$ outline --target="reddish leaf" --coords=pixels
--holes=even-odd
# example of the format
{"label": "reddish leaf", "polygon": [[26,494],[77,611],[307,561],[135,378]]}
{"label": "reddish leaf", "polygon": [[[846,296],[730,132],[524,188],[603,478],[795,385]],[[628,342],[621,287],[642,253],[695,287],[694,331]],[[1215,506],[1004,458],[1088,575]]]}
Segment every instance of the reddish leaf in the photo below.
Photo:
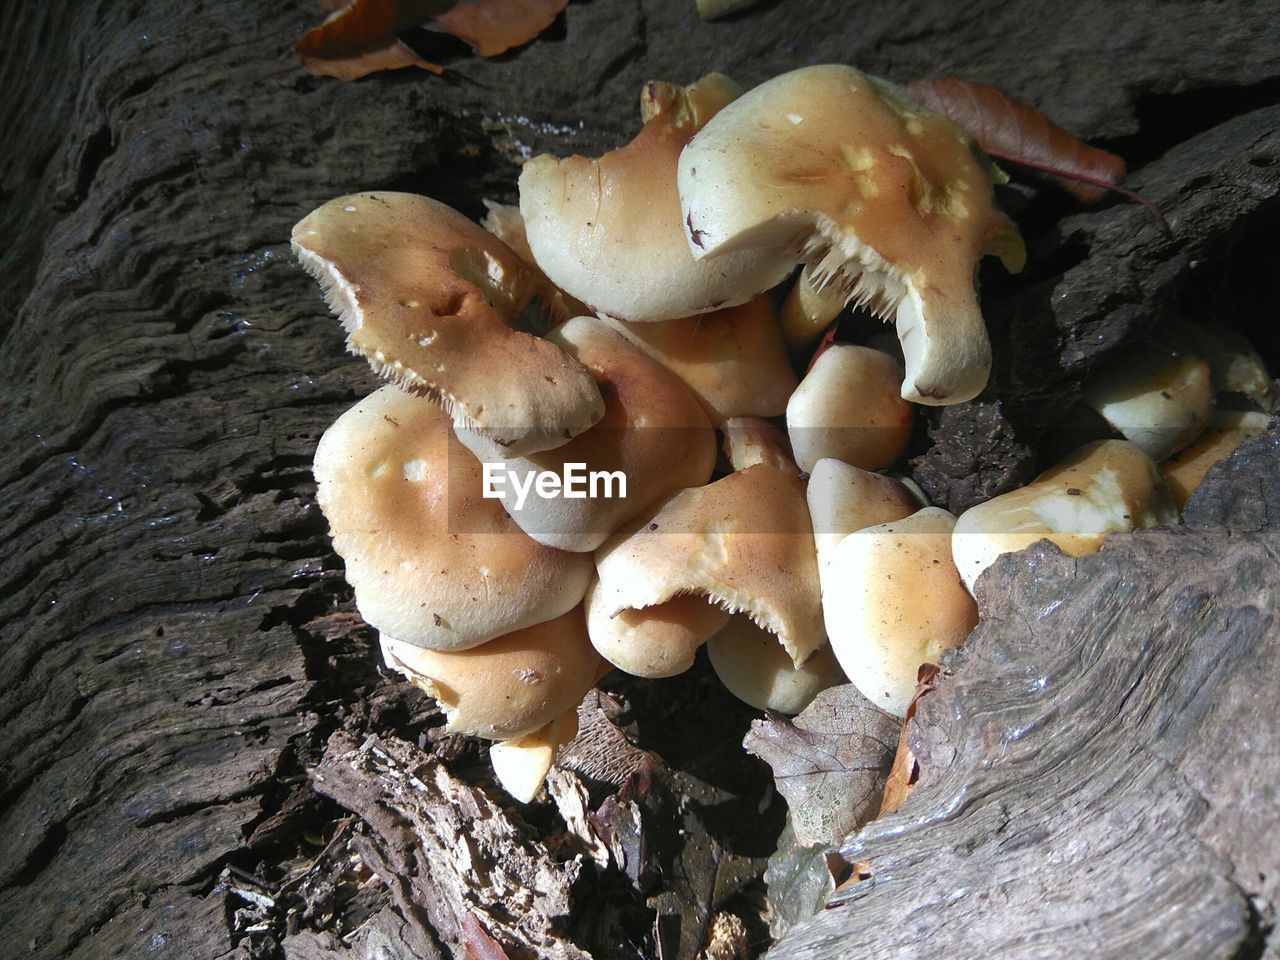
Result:
{"label": "reddish leaf", "polygon": [[489,934],[474,913],[468,911],[461,917],[461,935],[464,960],[510,960],[502,945]]}
{"label": "reddish leaf", "polygon": [[413,66],[441,74],[444,68],[422,58],[396,37],[405,30],[419,24],[430,30],[450,34],[466,41],[479,56],[494,56],[528,42],[553,22],[568,0],[352,0],[344,5],[340,0],[319,0],[320,6],[331,14],[324,24],[305,33],[294,47],[305,69],[314,74],[352,80],[377,71]]}
{"label": "reddish leaf", "polygon": [[914,717],[920,698],[934,690],[940,669],[937,665],[926,663],[919,666],[917,688],[905,715],[896,753],[885,786],[878,817],[894,811],[904,802],[919,777],[919,766],[907,738],[908,723]]}
{"label": "reddish leaf", "polygon": [[477,54],[484,57],[493,57],[529,42],[550,25],[567,4],[567,0],[459,0],[452,8],[437,16],[425,25],[429,29],[450,34],[468,43]]}
{"label": "reddish leaf", "polygon": [[1119,157],[1081,142],[1029,105],[1011,98],[993,87],[954,78],[941,78],[934,80],[916,80],[906,85],[907,94],[925,108],[943,114],[970,133],[988,155],[1049,174],[1061,186],[1083,202],[1094,203],[1110,190],[1129,196],[1133,195],[1116,185],[1125,173],[1125,162]]}

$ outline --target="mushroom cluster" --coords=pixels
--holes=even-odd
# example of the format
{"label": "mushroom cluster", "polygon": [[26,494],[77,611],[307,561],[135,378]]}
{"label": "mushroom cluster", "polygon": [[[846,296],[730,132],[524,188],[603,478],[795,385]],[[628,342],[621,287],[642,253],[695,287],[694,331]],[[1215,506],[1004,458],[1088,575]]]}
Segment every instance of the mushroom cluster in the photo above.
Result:
{"label": "mushroom cluster", "polygon": [[[1262,416],[1212,413],[1215,390],[1272,400],[1257,357],[1219,331],[1201,356],[1140,363],[1143,386],[1102,376],[1085,397],[1124,437],[1089,445],[1026,487],[953,518],[889,472],[912,441],[916,404],[962,403],[984,389],[991,353],[973,281],[977,260],[991,252],[1018,270],[1024,254],[1016,229],[994,204],[995,169],[952,121],[914,105],[898,88],[846,66],[815,66],[778,77],[746,92],[716,73],[686,87],[652,81],[641,91],[641,129],[631,142],[599,158],[535,156],[519,175],[519,208],[490,202],[483,226],[428,198],[381,191],[341,197],[320,207],[295,226],[292,247],[346,327],[348,346],[390,382],[343,414],[321,438],[314,464],[319,499],[363,618],[379,631],[385,663],[437,698],[451,731],[490,739],[495,775],[515,798],[532,799],[561,745],[576,735],[575,705],[608,669],[659,679],[690,669],[701,645],[727,689],[755,707],[796,714],[822,689],[849,679],[881,709],[904,715],[921,665],[963,641],[978,620],[971,586],[995,556],[1046,536],[1073,554],[1095,549],[1107,533],[1177,518],[1166,488],[1186,489]],[[801,378],[792,362],[848,306],[894,321],[898,340],[827,344]],[[1179,411],[1177,425],[1155,425],[1151,389]]]}

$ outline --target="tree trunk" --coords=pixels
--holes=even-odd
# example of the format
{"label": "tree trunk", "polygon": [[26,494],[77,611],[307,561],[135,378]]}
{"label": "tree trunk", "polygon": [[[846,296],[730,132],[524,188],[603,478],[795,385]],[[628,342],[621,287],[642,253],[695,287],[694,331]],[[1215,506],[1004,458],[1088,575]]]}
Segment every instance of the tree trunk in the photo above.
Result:
{"label": "tree trunk", "polygon": [[[984,304],[997,354],[991,389],[979,401],[934,412],[911,471],[936,501],[956,511],[1030,477],[1042,431],[1069,408],[1088,372],[1174,313],[1229,322],[1253,338],[1275,364],[1274,238],[1280,217],[1280,22],[1263,4],[1191,2],[767,3],[722,22],[701,24],[690,0],[578,1],[535,43],[491,62],[420,35],[449,69],[440,77],[409,69],[348,84],[304,74],[291,43],[324,16],[311,1],[82,2],[9,5],[0,109],[0,318],[4,456],[0,463],[0,717],[0,944],[6,957],[435,957],[492,934],[511,956],[693,956],[761,898],[760,870],[782,823],[766,772],[736,746],[749,719],[702,671],[666,685],[623,684],[594,708],[604,731],[623,725],[649,754],[616,743],[616,763],[584,775],[591,813],[618,849],[591,851],[548,801],[517,810],[487,781],[480,747],[442,735],[431,703],[378,671],[371,631],[357,618],[315,501],[309,463],[320,432],[375,383],[288,252],[291,224],[328,198],[365,188],[421,191],[478,218],[483,197],[512,201],[519,160],[535,152],[599,154],[637,129],[640,84],[724,71],[746,85],[810,62],[847,62],[898,81],[947,74],[994,84],[1129,159],[1131,185],[1159,206],[1171,229],[1130,203],[1086,209],[1026,180],[1001,195],[1027,237],[1031,261],[1018,279],[983,266]],[[1274,957],[1276,753],[1276,500],[1255,495],[1279,465],[1262,450],[1225,466],[1199,508],[1202,528],[1117,537],[1101,556],[1074,562],[1037,549],[1004,563],[987,581],[986,620],[914,723],[923,780],[902,811],[853,838],[845,852],[872,865],[841,906],[801,926],[780,956],[903,956],[946,948],[951,956]],[[469,823],[487,825],[490,847],[468,834],[470,861],[445,856]],[[510,885],[492,897],[462,880],[501,869]],[[768,943],[748,922],[750,952]]]}

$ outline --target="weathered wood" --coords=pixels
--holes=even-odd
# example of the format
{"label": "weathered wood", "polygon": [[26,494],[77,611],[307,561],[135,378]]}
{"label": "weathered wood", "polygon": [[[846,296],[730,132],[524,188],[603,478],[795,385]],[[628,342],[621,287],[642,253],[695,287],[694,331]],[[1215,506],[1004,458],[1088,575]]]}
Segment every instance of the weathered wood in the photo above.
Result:
{"label": "weathered wood", "polygon": [[[305,788],[334,731],[425,739],[423,751],[469,763],[476,748],[428,736],[435,721],[409,688],[380,676],[312,499],[309,461],[320,431],[375,381],[348,356],[311,283],[289,260],[288,228],[317,203],[352,189],[392,187],[426,192],[478,216],[482,196],[512,197],[517,158],[536,150],[600,152],[634,130],[638,87],[651,77],[684,81],[718,68],[749,84],[810,61],[846,61],[899,80],[947,72],[1001,85],[1085,136],[1112,138],[1131,151],[1136,177],[1174,221],[1173,241],[1128,206],[1085,212],[1043,196],[1019,211],[1033,248],[1026,279],[986,278],[998,356],[996,397],[939,417],[915,474],[953,506],[994,491],[1028,470],[1038,429],[1084,371],[1176,304],[1271,302],[1269,272],[1228,266],[1231,244],[1244,253],[1279,221],[1275,136],[1280,24],[1259,5],[1143,2],[904,3],[863,11],[838,3],[772,3],[722,23],[700,24],[687,0],[574,3],[547,37],[493,63],[454,54],[445,78],[399,75],[342,85],[301,75],[289,46],[319,15],[310,2],[10,3],[0,64],[0,336],[0,950],[4,955],[225,957],[405,955],[428,947],[384,886],[351,874],[347,848],[322,853],[344,811]],[[712,823],[727,852],[690,883],[709,911],[746,888],[741,866],[772,841],[751,819],[767,799],[732,783],[743,767],[699,754],[735,748],[741,729],[693,750],[680,742],[712,728],[705,690],[675,686],[700,698],[695,705],[636,695],[632,724],[672,765],[706,774],[687,817]],[[1201,812],[1197,792],[1143,754],[1145,777],[1168,784],[1166,838],[1202,824],[1194,849],[1210,859],[1169,866],[1189,887],[1157,886],[1209,917],[1179,956],[1211,955],[1250,932],[1231,873],[1252,863]],[[1255,542],[1206,533],[1142,537],[1131,568],[1181,585],[1213,568],[1226,580]],[[299,929],[247,933],[245,903],[218,881],[230,866],[259,877]],[[1096,848],[1071,847],[1058,872],[1093,883],[1104,906],[1106,870],[1127,878],[1099,820]],[[1042,591],[1067,590],[1075,567],[1044,558]],[[667,933],[668,956],[697,939],[687,928]],[[696,855],[688,848],[664,851],[673,874]],[[1275,771],[1274,757],[1254,753],[1241,768]],[[1261,306],[1232,313],[1260,331]],[[1060,385],[1052,403],[1029,385]],[[1243,638],[1254,623],[1242,614],[1231,628]],[[696,734],[669,729],[686,713]],[[1153,683],[1138,687],[1160,715]],[[1225,593],[1216,615],[1245,596]]]}

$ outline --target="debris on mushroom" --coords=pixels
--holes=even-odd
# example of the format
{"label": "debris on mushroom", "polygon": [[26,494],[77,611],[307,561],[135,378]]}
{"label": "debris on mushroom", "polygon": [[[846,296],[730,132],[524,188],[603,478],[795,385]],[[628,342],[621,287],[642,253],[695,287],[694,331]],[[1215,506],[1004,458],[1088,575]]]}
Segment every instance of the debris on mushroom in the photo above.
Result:
{"label": "debris on mushroom", "polygon": [[448,731],[495,740],[508,740],[534,733],[575,707],[595,682],[601,661],[589,644],[583,612],[580,606],[555,619],[503,635],[471,649],[447,651],[428,650],[381,634],[381,644],[385,663],[433,696],[446,714]]}
{"label": "debris on mushroom", "polygon": [[949,404],[972,399],[986,384],[991,361],[990,346],[973,282],[976,263],[985,253],[999,254],[1009,269],[1019,270],[1026,255],[1015,227],[994,205],[992,167],[976,154],[972,139],[950,120],[916,106],[896,87],[844,65],[823,65],[800,69],[765,82],[724,107],[681,151],[677,179],[687,239],[692,254],[709,265],[751,251],[787,251],[814,268],[812,278],[818,286],[835,285],[847,302],[866,306],[884,318],[895,317],[907,369],[901,396],[920,403]]}
{"label": "debris on mushroom", "polygon": [[[702,408],[680,380],[599,318],[578,316],[550,332],[547,339],[584,366],[599,383],[605,402],[605,415],[594,427],[554,450],[498,461],[477,450],[494,480],[493,487],[505,509],[523,530],[538,543],[574,552],[592,551],[625,523],[652,509],[683,488],[700,486],[710,478],[716,459],[715,432]],[[570,464],[580,465],[581,491],[569,496]],[[459,430],[460,441],[475,450],[476,436]],[[546,476],[560,477],[559,485],[543,485]]]}
{"label": "debris on mushroom", "polygon": [[512,797],[522,803],[531,802],[545,781],[559,749],[573,740],[578,730],[577,705],[534,732],[492,744],[489,751],[490,762],[497,779]]}
{"label": "debris on mushroom", "polygon": [[1208,430],[1190,446],[1185,448],[1162,463],[1160,468],[1174,502],[1180,511],[1184,509],[1191,495],[1214,464],[1227,457],[1244,441],[1265,432],[1271,419],[1268,414],[1256,411],[1218,411],[1211,419]]}
{"label": "debris on mushroom", "polygon": [[368,623],[408,643],[440,650],[458,650],[561,616],[580,604],[592,574],[591,559],[541,546],[522,532],[496,501],[482,497],[482,465],[455,439],[448,415],[432,401],[387,384],[344,413],[322,436],[314,458],[317,498],[330,527],[335,551],[343,558],[360,613]]}
{"label": "debris on mushroom", "polygon": [[782,414],[797,384],[777,322],[772,302],[767,296],[760,296],[746,303],[699,316],[644,323],[609,320],[613,326],[639,348],[680,377],[701,404],[716,426],[731,418],[747,416],[770,417]]}
{"label": "debris on mushroom", "polygon": [[1103,370],[1085,388],[1083,402],[1103,417],[1112,428],[1155,460],[1162,460],[1186,446],[1205,430],[1214,407],[1214,393],[1209,364],[1197,355],[1150,344],[1129,353]]}
{"label": "debris on mushroom", "polygon": [[1155,462],[1134,444],[1119,440],[1106,440],[1088,444],[1067,460],[1039,475],[1031,484],[970,508],[958,518],[952,545],[954,559],[966,586],[971,592],[978,577],[999,555],[1020,550],[1041,539],[1051,540],[1065,555],[1080,556],[1097,551],[1108,534],[1176,522],[1179,518]]}
{"label": "debris on mushroom", "polygon": [[792,348],[802,349],[812,345],[844,309],[847,291],[840,285],[830,282],[829,275],[821,279],[815,276],[815,264],[809,263],[802,268],[793,286],[784,300],[781,311],[782,331],[787,342]]}
{"label": "debris on mushroom", "polygon": [[802,664],[797,666],[775,637],[755,624],[746,616],[740,614],[732,617],[727,625],[708,641],[707,650],[710,662],[719,679],[734,696],[757,709],[772,710],[791,715],[800,713],[822,690],[847,682],[829,644],[824,644]]}
{"label": "debris on mushroom", "polygon": [[600,314],[632,322],[664,320],[689,316],[743,303],[786,278],[795,261],[783,251],[748,251],[723,257],[714,263],[697,262],[688,250],[676,182],[676,163],[681,150],[707,120],[740,92],[736,84],[720,74],[711,74],[686,88],[651,81],[644,89],[642,110],[646,123],[631,143],[599,158],[536,156],[523,166],[519,180],[520,204],[529,244],[536,261],[553,283]]}
{"label": "debris on mushroom", "polygon": [[506,244],[444,204],[412,194],[381,192],[342,196],[323,205],[294,226],[293,253],[319,283],[346,330],[348,350],[367,359],[383,375],[441,402],[457,425],[477,431],[510,456],[557,447],[592,426],[604,413],[604,404],[590,374],[553,344],[511,328],[512,321],[536,291],[536,279]]}
{"label": "debris on mushroom", "polygon": [[845,537],[831,554],[822,604],[832,650],[849,680],[876,706],[902,718],[915,692],[918,668],[923,663],[937,661],[942,652],[963,643],[978,621],[978,608],[962,583],[951,555],[955,518],[943,509],[929,506],[903,519],[868,527]]}
{"label": "debris on mushroom", "polygon": [[910,440],[913,423],[913,407],[899,395],[904,372],[892,357],[872,348],[846,344],[832,344],[817,359],[787,403],[786,417],[789,439],[799,468],[808,474],[822,458],[833,458],[869,471],[888,467],[900,456]]}
{"label": "debris on mushroom", "polygon": [[725,423],[726,447],[734,472],[708,485],[680,491],[634,532],[617,536],[597,550],[598,596],[594,598],[607,618],[629,609],[640,611],[663,604],[682,594],[696,594],[732,613],[744,613],[779,640],[796,665],[802,664],[824,641],[815,547],[802,481],[786,450],[785,436],[765,422],[745,418]]}

